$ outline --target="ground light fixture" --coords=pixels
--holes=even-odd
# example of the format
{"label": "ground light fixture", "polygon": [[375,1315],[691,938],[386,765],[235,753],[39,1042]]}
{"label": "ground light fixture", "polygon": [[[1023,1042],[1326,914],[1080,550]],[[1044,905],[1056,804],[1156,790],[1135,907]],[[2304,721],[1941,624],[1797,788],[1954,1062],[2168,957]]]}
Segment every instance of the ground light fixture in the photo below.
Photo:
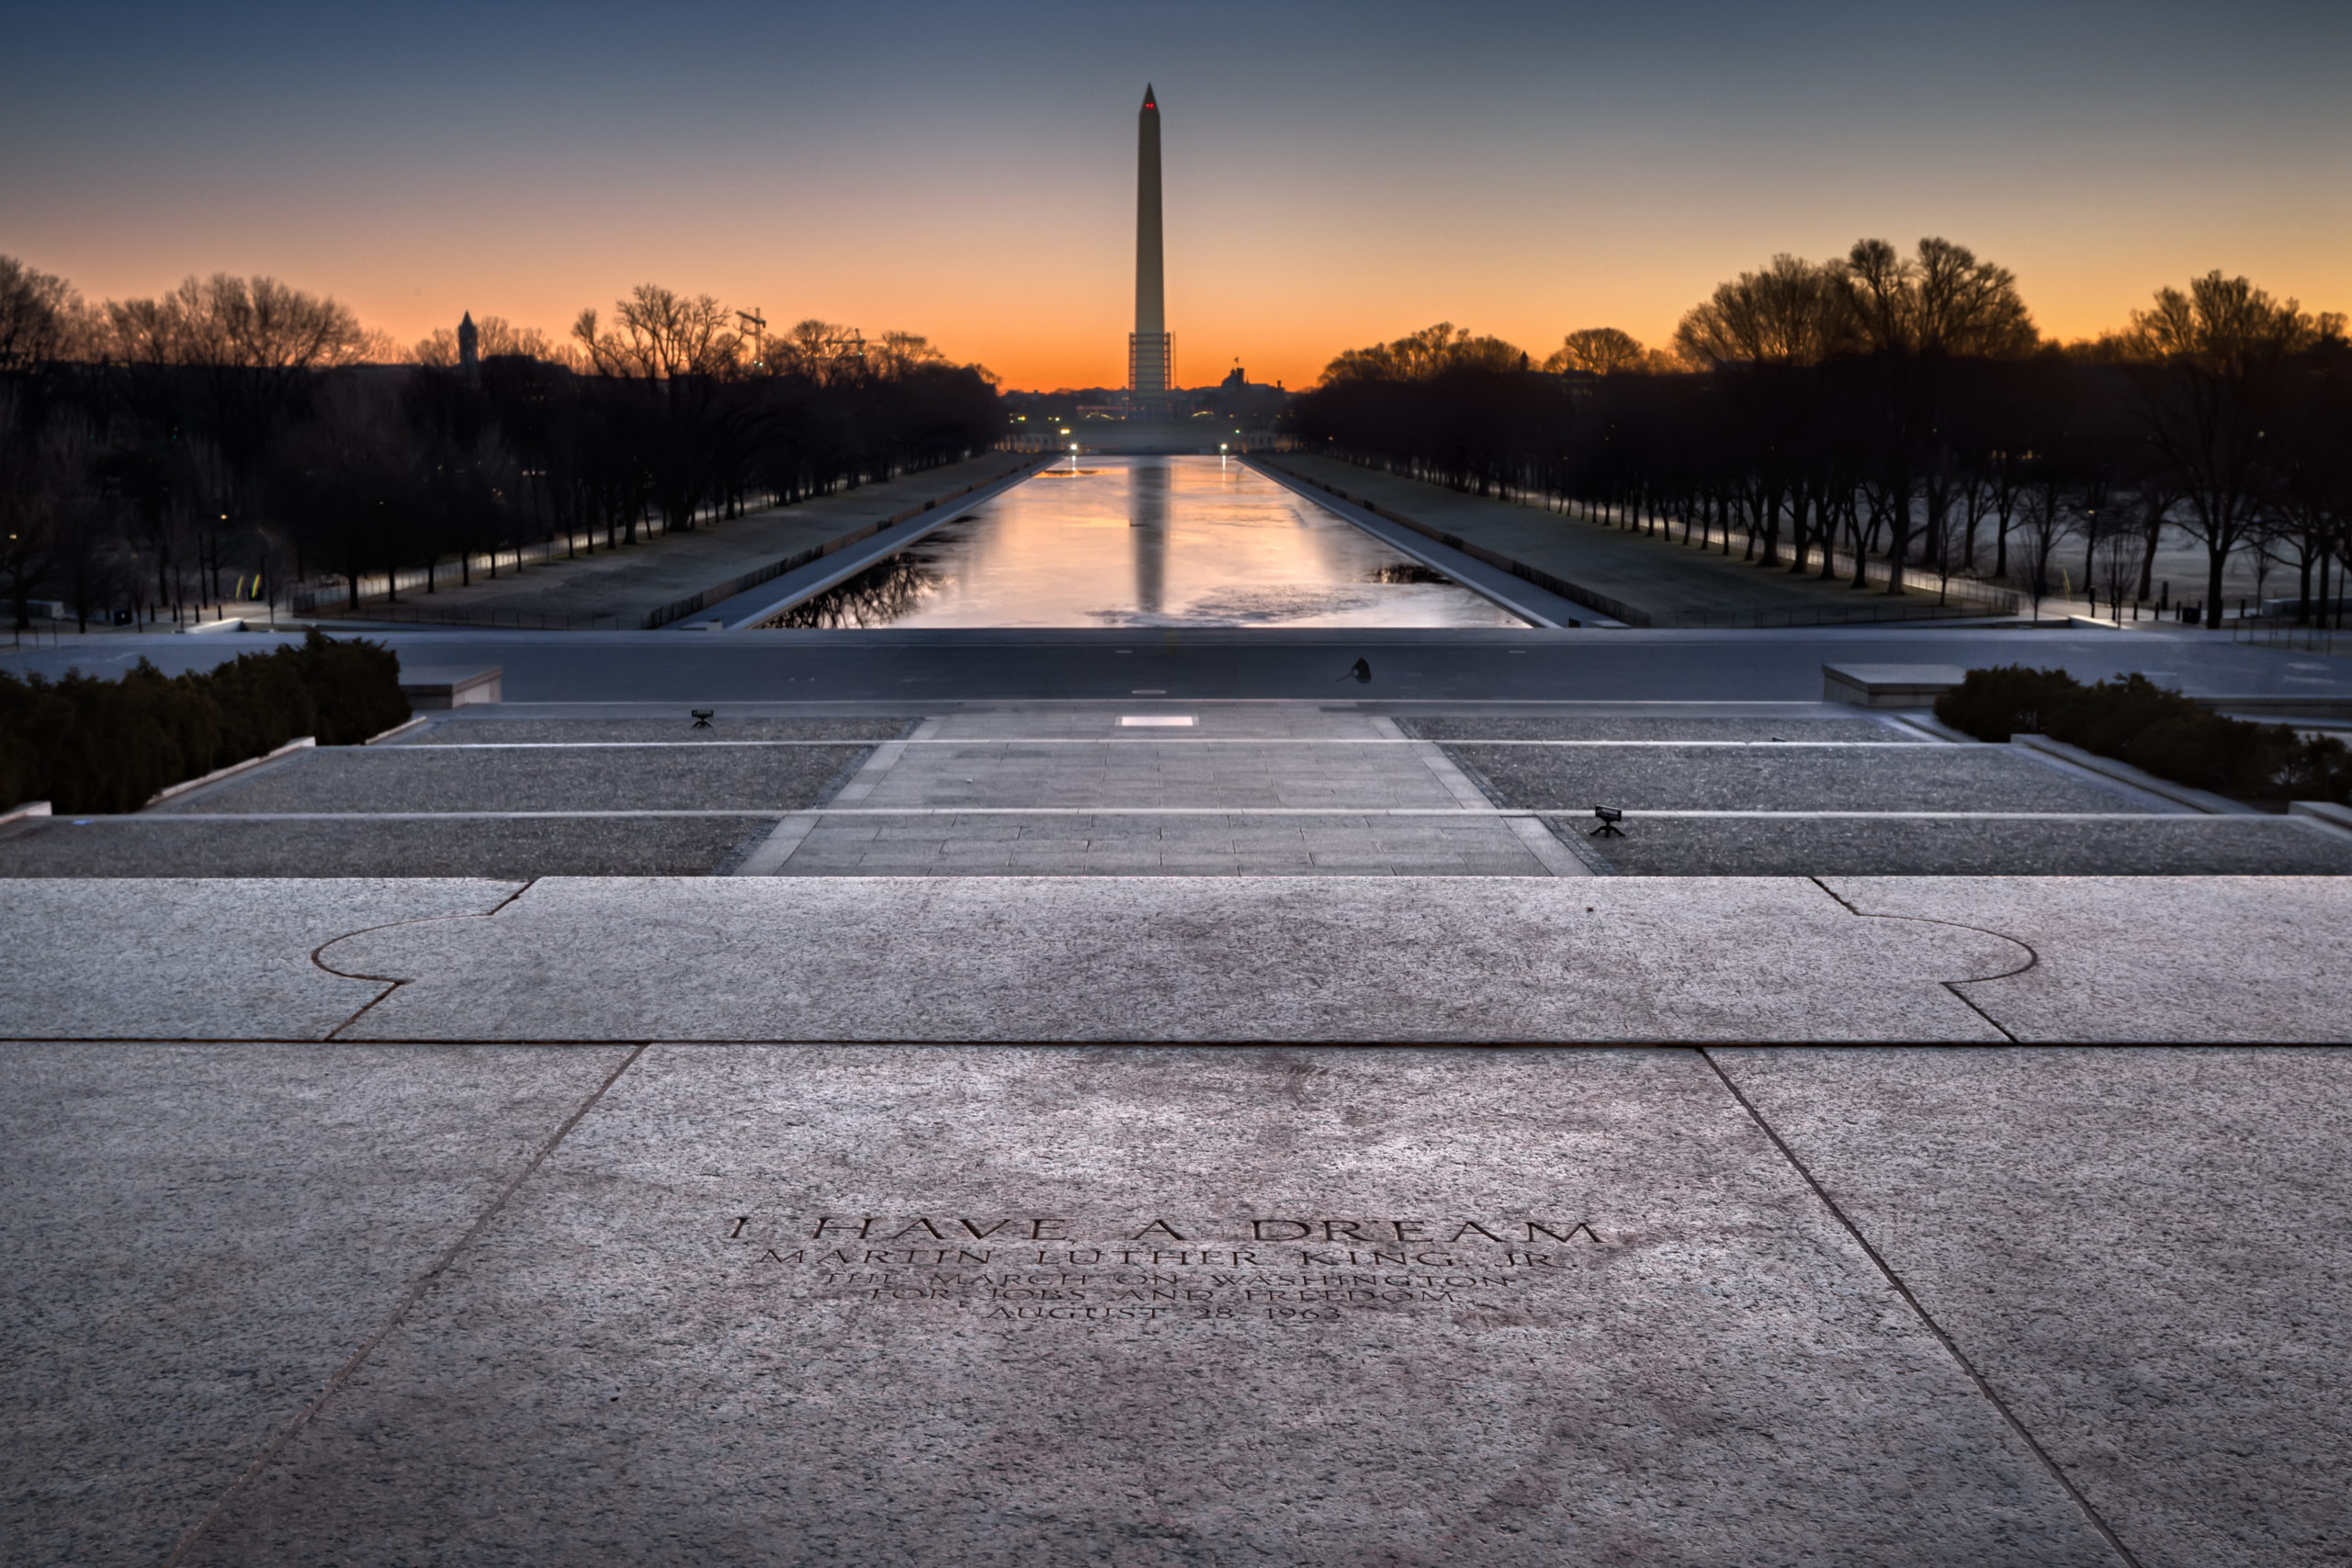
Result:
{"label": "ground light fixture", "polygon": [[1600,837],[1624,837],[1622,829],[1617,825],[1623,820],[1623,809],[1596,805],[1592,811],[1600,825],[1589,831],[1589,836]]}
{"label": "ground light fixture", "polygon": [[715,714],[715,709],[692,709],[689,714],[693,720],[692,728],[701,729],[713,728],[710,722]]}

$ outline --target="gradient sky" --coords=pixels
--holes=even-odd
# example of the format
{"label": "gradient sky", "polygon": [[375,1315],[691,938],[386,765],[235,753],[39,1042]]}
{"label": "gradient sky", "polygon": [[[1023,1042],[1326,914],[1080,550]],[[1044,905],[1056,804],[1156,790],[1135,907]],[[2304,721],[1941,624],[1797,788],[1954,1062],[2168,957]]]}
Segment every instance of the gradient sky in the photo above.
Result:
{"label": "gradient sky", "polygon": [[967,4],[133,4],[0,1],[10,58],[0,109],[0,248],[100,298],[157,293],[194,272],[266,273],[340,298],[403,344],[469,310],[562,334],[576,313],[646,279],[763,310],[775,325],[807,316],[919,332],[1020,387],[1118,383],[1131,320],[1135,112],[1147,79],[1157,85],[1166,129],[1169,310],[1185,384],[1215,380],[1238,357],[1254,378],[1308,384],[1334,352],[1447,319],[1545,353],[1570,328],[1614,323],[1656,344],[1715,282],[1783,251],[1828,256],[1862,235],[1951,237],[2014,269],[2043,330],[2073,337],[2116,325],[2157,286],[2219,266],[2318,309],[2352,310],[2352,6],[2342,0],[2009,5],[1746,3],[978,6]]}

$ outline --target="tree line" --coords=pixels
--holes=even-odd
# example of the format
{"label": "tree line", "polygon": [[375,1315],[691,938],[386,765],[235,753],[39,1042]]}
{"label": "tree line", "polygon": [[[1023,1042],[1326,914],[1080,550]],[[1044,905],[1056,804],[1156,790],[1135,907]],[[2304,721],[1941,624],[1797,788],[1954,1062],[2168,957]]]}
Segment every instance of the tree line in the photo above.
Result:
{"label": "tree line", "polygon": [[193,278],[161,299],[85,302],[64,280],[0,255],[0,587],[21,629],[35,601],[60,601],[76,621],[181,619],[231,598],[275,600],[297,581],[338,578],[355,609],[363,578],[423,570],[429,590],[526,545],[560,542],[568,555],[626,547],[648,536],[975,455],[1003,431],[993,379],[981,367],[953,364],[922,337],[895,332],[870,342],[854,329],[810,319],[772,336],[758,315],[646,284],[617,303],[609,317],[584,310],[564,344],[489,316],[468,344],[444,328],[402,353],[339,302],[265,278]]}
{"label": "tree line", "polygon": [[1681,319],[1669,355],[1611,327],[1573,332],[1542,365],[1515,345],[1446,324],[1340,356],[1292,412],[1292,433],[1306,446],[1481,493],[1515,490],[1630,527],[1742,546],[1758,566],[1865,583],[1873,559],[1891,595],[1930,577],[1941,590],[1958,577],[2011,581],[2040,604],[2064,576],[2114,607],[2150,600],[2154,555],[2166,536],[2192,540],[2205,552],[2207,625],[2219,621],[2226,568],[2242,554],[2293,571],[2301,621],[2341,604],[2352,555],[2352,350],[2342,314],[2313,314],[2218,271],[2157,293],[2120,332],[2065,344],[2041,337],[2009,272],[1946,240],[1926,239],[1907,256],[1883,240],[1862,240],[1843,258],[1818,263],[1787,255],[1719,286]]}

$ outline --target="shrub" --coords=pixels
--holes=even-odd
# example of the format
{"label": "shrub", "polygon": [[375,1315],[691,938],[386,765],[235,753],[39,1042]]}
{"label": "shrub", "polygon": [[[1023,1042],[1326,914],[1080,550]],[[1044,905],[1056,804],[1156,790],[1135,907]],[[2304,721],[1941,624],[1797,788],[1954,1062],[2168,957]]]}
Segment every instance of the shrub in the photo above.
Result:
{"label": "shrub", "polygon": [[2280,726],[2262,726],[2211,714],[2191,716],[2169,716],[2132,735],[2121,747],[2101,754],[2115,755],[2158,776],[2216,793],[2243,797],[2271,797],[2288,751],[2294,744],[2293,732]]}
{"label": "shrub", "polygon": [[413,708],[400,690],[398,655],[384,645],[359,639],[331,639],[312,627],[300,650],[292,650],[316,705],[317,738],[321,745],[353,745],[408,720]]}
{"label": "shrub", "polygon": [[2352,806],[2352,752],[2339,738],[2323,737],[2299,741],[2288,756],[2278,779],[2273,798],[2324,800]]}
{"label": "shrub", "polygon": [[2085,688],[2059,673],[2069,690],[2043,714],[2042,734],[2102,755],[2122,757],[2132,738],[2155,726],[2213,717],[2193,700],[2155,684],[2138,673],[2129,674],[2118,682],[2102,682]]}
{"label": "shrub", "polygon": [[164,786],[265,753],[302,735],[315,735],[322,744],[353,744],[405,720],[411,708],[399,688],[397,655],[380,645],[327,638],[313,628],[300,646],[241,656],[211,671],[167,677],[144,660],[118,682],[71,672],[56,682],[0,672],[0,801],[49,798],[60,811],[102,813],[135,812]]}
{"label": "shrub", "polygon": [[2013,734],[2037,732],[2189,786],[2248,800],[2323,799],[2352,805],[2352,753],[2335,737],[2303,740],[2288,726],[2257,724],[2213,714],[2188,697],[2159,687],[2138,673],[2085,687],[2061,671],[2008,667],[1969,671],[1962,685],[1939,698],[1935,710],[1940,720],[1986,741],[2007,741]]}
{"label": "shrub", "polygon": [[1962,685],[1939,697],[1934,711],[1939,720],[1983,740],[2007,742],[2014,733],[2043,733],[2044,717],[2083,690],[2064,671],[2009,666],[1968,671]]}

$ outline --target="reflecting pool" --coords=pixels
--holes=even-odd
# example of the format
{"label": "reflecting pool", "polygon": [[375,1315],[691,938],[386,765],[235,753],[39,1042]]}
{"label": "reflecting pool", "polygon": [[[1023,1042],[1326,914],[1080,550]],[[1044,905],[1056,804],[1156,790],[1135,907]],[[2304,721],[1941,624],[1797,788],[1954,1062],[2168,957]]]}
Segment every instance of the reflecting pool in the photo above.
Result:
{"label": "reflecting pool", "polygon": [[1217,457],[1101,457],[1060,466],[1005,491],[898,555],[768,623],[779,626],[847,627],[1155,626],[1510,626],[1526,623],[1239,463]]}

